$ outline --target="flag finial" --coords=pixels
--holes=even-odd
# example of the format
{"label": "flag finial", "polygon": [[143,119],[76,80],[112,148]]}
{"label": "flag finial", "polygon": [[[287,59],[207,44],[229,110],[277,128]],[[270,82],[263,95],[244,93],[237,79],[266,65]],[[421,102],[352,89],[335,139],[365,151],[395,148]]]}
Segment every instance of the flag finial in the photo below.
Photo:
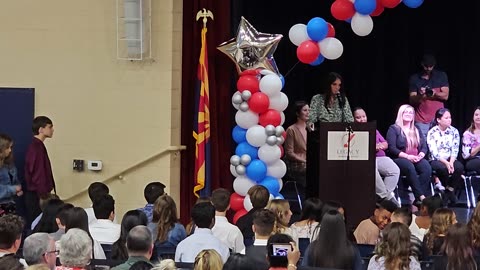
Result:
{"label": "flag finial", "polygon": [[201,18],[203,18],[203,27],[206,28],[206,26],[208,18],[209,16],[213,21],[214,19],[213,13],[209,10],[206,10],[204,7],[202,10],[198,11],[196,15],[196,19],[197,21]]}

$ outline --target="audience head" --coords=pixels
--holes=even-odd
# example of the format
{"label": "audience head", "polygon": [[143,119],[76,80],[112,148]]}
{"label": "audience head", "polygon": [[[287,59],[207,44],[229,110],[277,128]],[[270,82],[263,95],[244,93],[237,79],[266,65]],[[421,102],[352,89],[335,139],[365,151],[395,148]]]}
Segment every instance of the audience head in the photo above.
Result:
{"label": "audience head", "polygon": [[252,205],[254,210],[264,208],[266,207],[268,203],[270,198],[270,194],[269,192],[264,186],[260,185],[255,185],[248,190],[247,194],[249,195]]}
{"label": "audience head", "polygon": [[126,244],[129,256],[143,256],[150,260],[152,254],[153,244],[152,235],[150,231],[147,227],[142,225],[138,225],[131,229],[127,237]]}
{"label": "audience head", "polygon": [[451,114],[448,108],[441,108],[437,110],[435,114],[435,117],[432,122],[431,127],[436,126],[438,125],[441,129],[445,129],[451,126],[452,119],[451,118]]}
{"label": "audience head", "polygon": [[60,242],[61,251],[59,255],[62,266],[71,267],[85,267],[90,262],[92,255],[92,241],[87,232],[81,229],[74,228],[69,230],[61,237]]}
{"label": "audience head", "polygon": [[198,203],[194,205],[191,211],[191,216],[193,221],[198,228],[211,228],[214,226],[215,220],[215,209],[213,205],[209,202],[201,202],[203,203]]}
{"label": "audience head", "polygon": [[252,229],[257,237],[258,239],[258,236],[265,237],[269,237],[272,233],[274,229],[276,218],[275,214],[271,211],[267,209],[262,209],[255,212],[254,211],[253,218],[253,222]]}
{"label": "audience head", "polygon": [[443,207],[443,201],[441,197],[437,194],[433,195],[435,196],[430,196],[425,198],[422,202],[422,203],[420,211],[422,215],[427,216],[427,215],[431,217],[433,216],[434,212],[438,209]]}
{"label": "audience head", "polygon": [[226,212],[230,207],[230,198],[231,194],[229,190],[222,188],[218,188],[220,189],[217,189],[212,192],[211,201],[217,212]]}
{"label": "audience head", "polygon": [[0,270],[24,270],[25,268],[24,266],[14,254],[7,254],[1,257],[0,258]]}
{"label": "audience head", "polygon": [[[270,236],[267,242],[267,249],[268,249],[272,248],[272,244],[284,244],[288,245],[294,242],[291,236],[284,234],[277,233]],[[272,256],[272,252],[267,252],[267,260],[269,261],[270,267],[282,267],[287,268],[288,264],[287,256]],[[290,250],[293,250],[293,246],[292,249]]]}
{"label": "audience head", "polygon": [[382,237],[379,244],[378,244],[375,252],[377,256],[377,261],[380,257],[384,257],[385,261],[385,269],[409,269],[409,264],[410,248],[411,244],[410,240],[411,234],[409,228],[404,223],[395,222],[387,225],[382,233]]}
{"label": "audience head", "polygon": [[27,270],[51,270],[55,268],[50,268],[48,265],[44,264],[37,264],[33,265],[29,265],[26,269]]}
{"label": "audience head", "polygon": [[175,264],[174,260],[170,259],[163,259],[151,270],[176,270],[177,268],[175,265]]}
{"label": "audience head", "polygon": [[160,242],[167,240],[168,233],[172,227],[178,220],[176,204],[172,197],[166,194],[164,194],[157,199],[154,205],[153,217],[152,221],[157,223],[157,230],[158,228],[157,237]]}
{"label": "audience head", "polygon": [[394,211],[391,216],[391,222],[397,222],[410,226],[412,222],[412,211],[409,209],[411,208],[403,207],[395,210]]}
{"label": "audience head", "polygon": [[115,201],[111,195],[107,194],[105,195],[100,196],[95,200],[93,202],[93,208],[95,216],[98,219],[108,219],[113,221],[114,220],[115,212]]}
{"label": "audience head", "polygon": [[410,105],[406,104],[400,106],[398,111],[397,116],[395,123],[399,126],[402,127],[404,126],[404,122],[409,123],[409,127],[410,129],[414,129],[414,118],[415,112],[414,108]]}
{"label": "audience head", "polygon": [[475,108],[471,122],[471,124],[469,128],[468,129],[472,134],[476,128],[476,126],[479,126],[480,128],[480,106],[479,106]]}
{"label": "audience head", "polygon": [[448,260],[448,264],[447,269],[478,269],[474,257],[474,251],[472,247],[472,239],[467,225],[458,223],[450,226],[445,236],[444,242],[442,246],[442,252],[447,256]]}
{"label": "audience head", "polygon": [[128,259],[128,253],[126,247],[126,239],[130,230],[134,227],[140,225],[147,226],[148,220],[147,216],[143,211],[137,210],[131,210],[126,212],[122,219],[120,237],[112,246],[111,258],[115,260],[124,260]]}
{"label": "audience head", "polygon": [[373,215],[375,224],[379,227],[380,230],[383,230],[386,225],[390,223],[390,219],[391,215],[398,207],[395,203],[389,200],[383,200],[379,203],[377,203],[376,208]]}
{"label": "audience head", "polygon": [[166,186],[160,182],[152,182],[148,184],[147,185],[144,190],[144,197],[148,204],[154,204],[157,199],[165,193],[164,190]]}
{"label": "audience head", "polygon": [[58,195],[51,193],[49,193],[43,196],[39,199],[39,205],[42,212],[43,212],[47,204],[50,200],[56,199],[60,199]]}
{"label": "audience head", "polygon": [[88,189],[88,193],[89,197],[92,202],[98,198],[105,195],[109,194],[109,190],[108,186],[101,182],[95,182],[91,183]]}
{"label": "audience head", "polygon": [[89,230],[89,226],[87,213],[86,212],[83,208],[79,207],[73,207],[73,208],[67,211],[67,219],[65,225],[65,230],[67,233],[69,229],[75,228],[84,230],[89,235],[90,235]]}
{"label": "audience head", "polygon": [[222,269],[223,265],[223,262],[221,257],[219,253],[213,249],[207,249],[200,252],[199,252],[195,258],[194,265],[194,270],[213,270]]}
{"label": "audience head", "polygon": [[296,101],[294,105],[295,105],[294,110],[295,108],[295,113],[297,120],[300,120],[306,122],[308,119],[309,121],[309,111],[310,109],[308,104],[306,101],[300,100],[302,101]]}
{"label": "audience head", "polygon": [[73,209],[74,207],[72,204],[68,203],[64,203],[60,208],[57,213],[56,216],[56,222],[58,227],[64,229],[65,229],[65,226],[68,215],[69,210]]}
{"label": "audience head", "polygon": [[323,203],[320,199],[313,197],[305,200],[303,206],[301,214],[300,220],[311,220],[319,222],[321,221]]}
{"label": "audience head", "polygon": [[255,269],[256,267],[255,263],[245,255],[237,253],[233,254],[231,254],[223,266],[223,270],[248,270]]}
{"label": "audience head", "polygon": [[477,205],[473,213],[473,214],[468,223],[469,230],[470,230],[474,248],[478,249],[479,247],[480,249],[480,204],[477,204]]}
{"label": "audience head", "polygon": [[367,117],[366,113],[363,108],[359,107],[357,107],[353,109],[353,111],[354,121],[360,123],[366,123],[367,121]]}
{"label": "audience head", "polygon": [[20,247],[23,228],[24,228],[24,222],[22,218],[16,215],[8,214],[0,217],[0,249],[10,251],[8,252],[16,253]]}
{"label": "audience head", "polygon": [[49,233],[36,233],[32,234],[25,239],[23,247],[23,257],[28,265],[41,264],[46,264],[53,270],[56,265],[56,250],[55,241],[47,234]]}
{"label": "audience head", "polygon": [[144,261],[138,261],[131,265],[132,266],[128,269],[131,270],[149,270],[153,268],[152,264],[148,262]]}
{"label": "audience head", "polygon": [[13,140],[8,135],[4,134],[0,134],[0,166],[1,168],[4,164],[8,165],[12,165],[8,162],[9,157],[13,156],[12,154]]}
{"label": "audience head", "polygon": [[58,226],[56,221],[56,217],[59,211],[64,204],[63,200],[57,199],[51,199],[49,200],[48,200],[44,208],[42,216],[38,223],[35,227],[33,231],[35,232],[39,232],[52,233],[57,231],[58,230]]}
{"label": "audience head", "polygon": [[326,201],[323,206],[322,209],[322,216],[327,212],[328,212],[331,210],[337,210],[345,219],[345,211],[342,204],[340,202],[336,201]]}
{"label": "audience head", "polygon": [[53,124],[52,120],[45,116],[39,116],[34,118],[32,126],[32,130],[34,135],[38,135],[41,134],[48,138],[52,137],[53,133]]}
{"label": "audience head", "polygon": [[432,251],[434,247],[434,242],[436,238],[440,235],[445,235],[449,227],[453,224],[457,223],[456,216],[453,210],[445,208],[440,208],[435,211],[432,217],[431,224],[429,230],[425,235],[424,240],[429,254],[427,255],[432,255]]}
{"label": "audience head", "polygon": [[267,208],[275,214],[277,218],[277,225],[280,225],[284,227],[288,227],[288,225],[292,216],[292,212],[291,212],[289,203],[287,200],[283,199],[274,199],[272,200],[271,200],[269,205]]}

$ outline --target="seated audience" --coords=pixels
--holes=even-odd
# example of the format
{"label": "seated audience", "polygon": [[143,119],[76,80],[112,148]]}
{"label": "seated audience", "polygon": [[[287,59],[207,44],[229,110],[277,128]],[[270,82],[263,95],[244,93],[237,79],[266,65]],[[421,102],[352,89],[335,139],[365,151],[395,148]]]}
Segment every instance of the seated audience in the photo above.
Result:
{"label": "seated audience", "polygon": [[148,184],[147,185],[144,190],[144,197],[147,202],[146,206],[145,207],[138,209],[141,211],[145,213],[148,219],[148,222],[152,222],[154,205],[155,201],[161,196],[165,193],[164,190],[166,186],[160,182],[152,182]]}
{"label": "seated audience", "polygon": [[345,220],[345,210],[340,202],[336,201],[326,201],[323,206],[322,208],[321,215],[323,218],[323,215],[331,210],[335,210],[339,212],[343,217]]}
{"label": "seated audience", "polygon": [[157,199],[155,203],[153,215],[153,222],[148,224],[148,228],[151,230],[152,234],[155,244],[155,248],[170,247],[176,247],[182,240],[186,238],[186,231],[183,225],[178,220],[176,204],[172,197],[166,194],[164,194]]}
{"label": "seated audience", "polygon": [[336,210],[331,210],[323,216],[321,223],[321,228],[317,237],[306,249],[302,263],[303,266],[320,267],[330,269],[352,269],[357,270],[362,269],[362,263],[359,251],[354,247],[347,237],[345,224],[342,215]]}
{"label": "seated audience", "polygon": [[429,231],[425,235],[423,242],[424,247],[426,255],[437,255],[440,253],[442,245],[443,245],[446,233],[450,226],[457,223],[456,216],[454,212],[450,209],[444,208],[440,208],[435,211],[432,217],[431,225]]}
{"label": "seated audience", "polygon": [[[300,220],[292,224],[290,227],[296,233],[299,238],[307,238],[313,241],[318,233],[319,232],[314,229],[320,224],[323,205],[323,203],[320,199],[316,198],[309,198],[304,201],[302,210]],[[316,234],[313,233],[316,232]]]}
{"label": "seated audience", "polygon": [[150,262],[142,261],[137,261],[128,269],[131,270],[150,270],[154,267],[153,266]]}
{"label": "seated audience", "polygon": [[238,227],[232,224],[227,220],[226,215],[227,212],[230,208],[230,191],[222,188],[218,188],[212,192],[211,201],[215,209],[215,224],[212,229],[213,235],[223,242],[231,251],[233,253],[240,253],[245,254],[245,247],[243,239],[243,236]]}
{"label": "seated audience", "polygon": [[[396,209],[392,214],[391,217],[391,222],[397,222],[407,225],[405,226],[410,226],[412,222],[412,213],[410,209],[405,207],[404,207]],[[423,258],[423,246],[422,242],[419,238],[412,234],[411,233],[410,239],[411,245],[410,249],[412,257],[413,255],[420,262]]]}
{"label": "seated audience", "polygon": [[268,248],[272,248],[272,244],[290,244],[291,249],[287,251],[287,256],[275,256],[272,251],[267,252],[267,259],[269,263],[271,270],[275,269],[280,270],[297,270],[297,264],[300,258],[300,252],[296,244],[290,236],[285,234],[280,234],[278,233],[273,235],[268,239],[267,246]]}
{"label": "seated audience", "polygon": [[221,256],[224,263],[227,260],[229,255],[229,250],[219,239],[214,236],[211,230],[215,222],[215,209],[210,202],[202,202],[194,205],[191,211],[191,216],[193,221],[197,227],[192,235],[189,236],[179,243],[176,249],[175,256],[175,262],[182,262],[193,263],[198,253],[205,249],[215,249]]}
{"label": "seated audience", "polygon": [[466,171],[475,171],[480,174],[480,106],[475,109],[473,117],[471,123],[470,127],[463,133],[462,146],[462,156],[465,161],[465,167]]}
{"label": "seated audience", "polygon": [[147,227],[142,225],[138,225],[131,229],[127,237],[126,244],[129,257],[126,262],[117,266],[112,268],[112,270],[129,270],[131,266],[135,263],[139,261],[149,262],[152,255],[153,249],[153,242],[152,235],[150,231]]}
{"label": "seated audience", "polygon": [[480,208],[480,204],[477,204],[477,205],[467,225],[468,225],[472,240],[473,246],[476,252],[480,254]]}
{"label": "seated audience", "polygon": [[457,223],[451,226],[446,233],[444,242],[441,249],[440,255],[444,255],[436,258],[434,262],[435,269],[442,270],[447,269],[477,270],[477,264],[474,257],[475,253],[472,247],[472,240],[467,225]]}
{"label": "seated audience", "polygon": [[407,104],[400,106],[395,123],[388,128],[386,139],[388,143],[388,152],[390,156],[400,169],[400,173],[406,177],[405,181],[411,188],[416,200],[416,204],[423,200],[426,196],[430,194],[430,186],[432,169],[428,161],[424,158],[428,149],[425,140],[425,138],[420,129],[415,126],[414,114],[415,112],[413,107]]}
{"label": "seated audience", "polygon": [[96,220],[92,221],[89,225],[89,229],[93,239],[97,240],[101,244],[105,244],[110,245],[117,241],[120,236],[120,225],[113,222],[115,215],[115,201],[112,196],[107,194],[99,197],[93,202],[93,207],[95,215]]}
{"label": "seated audience", "polygon": [[242,233],[245,240],[246,239],[253,239],[254,233],[252,230],[253,220],[253,216],[255,212],[266,207],[269,201],[270,195],[269,191],[264,187],[260,185],[255,185],[249,189],[247,194],[249,195],[253,208],[246,214],[238,219],[236,224]]}
{"label": "seated audience", "polygon": [[269,238],[272,234],[275,225],[276,217],[274,213],[267,209],[260,209],[254,213],[253,218],[253,223],[252,227],[255,234],[254,236],[255,240],[252,246],[246,246],[246,256],[256,265],[258,270],[265,270],[269,268],[268,260],[266,260],[267,252],[267,243]]}
{"label": "seated audience", "polygon": [[33,233],[37,233],[41,232],[46,233],[53,233],[57,231],[58,230],[58,226],[56,222],[56,216],[58,212],[64,204],[63,200],[57,199],[50,199],[45,205],[40,219],[38,223],[33,230]]}
{"label": "seated audience", "polygon": [[223,265],[223,263],[222,259],[219,254],[215,250],[211,249],[205,249],[207,250],[203,250],[196,256],[194,264],[194,270],[213,270],[222,269]]}
{"label": "seated audience", "polygon": [[45,195],[45,197],[39,199],[39,205],[40,209],[42,212],[34,219],[30,225],[31,230],[33,231],[38,224],[43,215],[43,212],[48,202],[53,199],[59,199],[59,198],[56,194],[50,193],[49,193]]}
{"label": "seated audience", "polygon": [[56,232],[50,233],[51,238],[52,237],[55,242],[60,240],[61,236],[66,233],[65,232],[65,226],[68,213],[68,211],[74,207],[71,203],[66,203],[62,205],[62,206],[58,211],[56,215],[55,221],[57,225],[58,229]]}
{"label": "seated audience", "polygon": [[34,233],[26,238],[24,242],[23,249],[23,257],[28,265],[43,264],[47,265],[51,270],[55,269],[56,263],[56,258],[58,254],[56,248],[54,239],[50,237],[47,233]]}
{"label": "seated audience", "polygon": [[128,260],[128,252],[126,246],[126,241],[129,231],[133,228],[139,225],[147,226],[147,216],[142,211],[138,210],[131,210],[126,212],[122,219],[120,236],[118,240],[112,245],[111,258],[113,260]]}
{"label": "seated audience", "polygon": [[151,269],[153,270],[176,270],[177,268],[174,261],[171,259],[164,259],[162,260]]}
{"label": "seated audience", "polygon": [[411,256],[410,247],[411,246],[410,239],[411,234],[407,226],[401,223],[395,222],[385,226],[381,240],[375,250],[375,255],[370,260],[368,266],[368,270],[393,269],[400,269],[419,270],[421,269],[420,264],[414,256]]}
{"label": "seated audience", "polygon": [[109,194],[109,190],[108,186],[101,182],[94,182],[92,183],[91,183],[88,189],[88,194],[90,199],[92,203],[92,207],[83,209],[86,211],[88,218],[88,222],[89,224],[96,220],[95,214],[93,208],[93,202],[98,198]]}
{"label": "seated audience", "polygon": [[[187,231],[187,236],[192,235],[195,230],[196,225],[195,224],[192,219],[190,221],[185,227],[186,233]],[[211,204],[211,200],[210,197],[200,197],[196,200],[195,204],[206,202],[210,202]]]}
{"label": "seated audience", "polygon": [[250,260],[248,256],[242,254],[236,253],[235,254],[231,254],[228,259],[223,266],[222,270],[248,270],[257,269],[257,265],[251,260]]}
{"label": "seated audience", "polygon": [[377,204],[373,214],[370,218],[362,221],[357,227],[354,232],[354,236],[358,244],[368,244],[373,245],[377,244],[380,238],[380,233],[390,222],[391,213],[395,211],[398,208],[396,204],[389,200],[384,200]]}
{"label": "seated audience", "polygon": [[[12,214],[8,214],[0,217],[0,258],[9,255],[15,255],[19,249],[21,245],[22,236],[22,232],[25,224],[22,218],[18,216]],[[17,260],[26,267],[27,265],[23,259]]]}
{"label": "seated audience", "polygon": [[15,254],[10,254],[0,257],[0,270],[24,270],[26,266],[19,261],[20,260],[13,255]]}
{"label": "seated audience", "polygon": [[61,237],[60,242],[61,250],[59,254],[59,258],[61,265],[56,267],[56,270],[62,270],[83,269],[87,269],[88,264],[90,263],[92,251],[92,241],[90,236],[84,231],[80,229],[73,228],[69,230]]}
{"label": "seated audience", "polygon": [[[30,266],[25,269],[27,270],[53,270],[50,267],[44,264],[38,264],[34,265],[30,265]],[[56,267],[52,268],[55,269],[55,268]]]}
{"label": "seated audience", "polygon": [[291,213],[289,202],[283,199],[275,199],[270,201],[270,204],[266,207],[276,215],[276,221],[274,229],[274,233],[279,233],[286,234],[291,236],[295,243],[298,243],[298,236],[294,230],[289,227],[289,223],[292,216],[292,211]]}
{"label": "seated audience", "polygon": [[422,242],[424,237],[424,236],[430,227],[433,214],[436,210],[443,207],[443,202],[441,196],[437,195],[427,197],[423,200],[420,208],[419,215],[412,214],[412,223],[409,228],[412,234],[419,238]]}

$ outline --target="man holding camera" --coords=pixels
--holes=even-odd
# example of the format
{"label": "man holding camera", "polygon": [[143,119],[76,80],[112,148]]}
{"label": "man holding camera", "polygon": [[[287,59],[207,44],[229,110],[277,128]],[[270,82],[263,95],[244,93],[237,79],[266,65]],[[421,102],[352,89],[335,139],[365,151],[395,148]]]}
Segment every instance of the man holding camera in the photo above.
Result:
{"label": "man holding camera", "polygon": [[425,54],[422,59],[421,66],[422,64],[422,71],[411,76],[409,81],[410,103],[416,110],[415,120],[423,135],[426,138],[429,129],[430,123],[434,118],[437,110],[444,107],[444,102],[448,100],[449,94],[449,87],[448,78],[445,72],[435,69],[436,61],[434,56],[430,54]]}

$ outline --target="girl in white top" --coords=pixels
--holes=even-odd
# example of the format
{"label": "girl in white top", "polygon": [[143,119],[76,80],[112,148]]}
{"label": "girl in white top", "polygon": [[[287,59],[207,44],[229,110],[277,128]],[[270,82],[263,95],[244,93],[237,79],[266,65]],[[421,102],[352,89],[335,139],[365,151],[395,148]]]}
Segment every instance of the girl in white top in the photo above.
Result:
{"label": "girl in white top", "polygon": [[276,215],[276,220],[274,228],[273,233],[279,233],[286,234],[292,237],[292,238],[298,245],[298,236],[296,231],[288,227],[292,214],[288,200],[280,199],[271,200],[267,208],[271,211]]}
{"label": "girl in white top", "polygon": [[318,230],[315,230],[321,220],[321,215],[323,206],[323,202],[317,198],[309,198],[304,202],[300,219],[300,221],[296,222],[289,227],[296,232],[299,238],[307,238],[311,241],[313,241],[318,233]]}

